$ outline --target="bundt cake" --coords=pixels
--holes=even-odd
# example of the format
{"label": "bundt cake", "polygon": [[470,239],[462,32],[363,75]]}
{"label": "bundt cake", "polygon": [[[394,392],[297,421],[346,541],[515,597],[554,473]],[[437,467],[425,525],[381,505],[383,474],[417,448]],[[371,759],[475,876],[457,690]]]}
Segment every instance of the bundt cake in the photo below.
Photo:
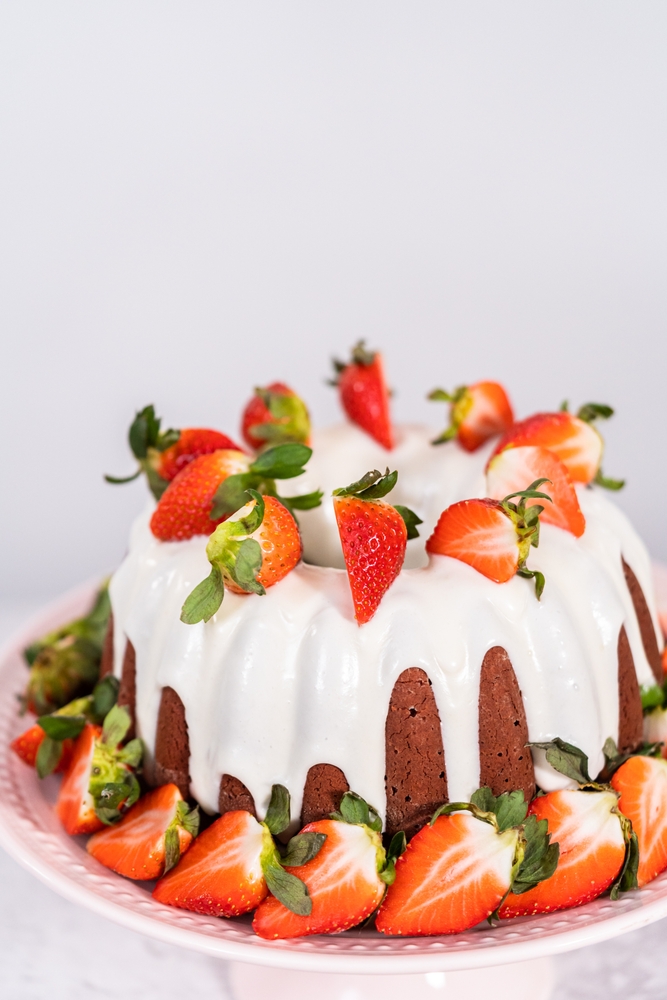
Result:
{"label": "bundt cake", "polygon": [[[610,736],[623,751],[635,748],[642,740],[641,688],[662,683],[661,644],[647,552],[628,520],[606,495],[603,486],[619,486],[601,473],[602,441],[591,421],[609,416],[610,408],[588,404],[576,416],[562,410],[516,423],[503,388],[488,381],[431,397],[450,403],[451,424],[442,434],[422,425],[392,425],[380,356],[359,347],[348,365],[338,365],[338,385],[348,422],[311,432],[304,403],[282,382],[257,391],[242,423],[248,452],[223,435],[207,444],[202,431],[188,454],[185,432],[162,432],[151,407],[138,414],[129,441],[156,497],[132,527],[128,554],[110,582],[112,617],[101,668],[120,679],[119,704],[126,706],[146,749],[145,775],[152,784],[173,783],[210,813],[242,809],[264,816],[275,784],[290,789],[293,827],[330,815],[350,787],[379,810],[386,831],[414,834],[443,802],[468,801],[477,787],[488,786],[495,795],[520,788],[529,802],[537,786],[546,792],[568,785],[540,750],[526,745],[560,738],[586,751],[593,776],[605,765],[602,748]],[[342,525],[343,509],[361,525],[364,502],[388,517],[401,557],[362,618],[355,585],[374,587],[380,571],[375,549],[386,544],[377,532],[358,544],[355,578]],[[269,499],[296,517],[301,539],[291,549],[283,526],[269,541],[237,527]],[[495,523],[516,550],[508,574],[488,567],[498,557]],[[462,536],[462,525],[483,514],[487,521]],[[208,613],[191,614],[194,588]],[[279,564],[275,579],[263,578],[273,554]],[[274,449],[300,447],[284,454],[279,468]]]}

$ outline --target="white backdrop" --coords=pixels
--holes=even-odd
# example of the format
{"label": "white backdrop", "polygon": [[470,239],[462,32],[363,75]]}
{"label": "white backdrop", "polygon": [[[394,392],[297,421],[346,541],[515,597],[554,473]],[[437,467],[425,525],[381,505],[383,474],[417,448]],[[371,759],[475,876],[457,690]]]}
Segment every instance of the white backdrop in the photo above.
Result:
{"label": "white backdrop", "polygon": [[620,499],[657,555],[667,559],[666,330],[667,5],[661,2],[404,2],[353,0],[330,2],[43,2],[19,1],[0,4],[0,289],[2,454],[0,596],[46,596],[114,565],[122,555],[131,516],[143,504],[144,486],[106,487],[101,474],[132,469],[124,437],[134,410],[152,401],[172,426],[210,424],[235,434],[241,406],[253,385],[283,377],[306,397],[318,423],[337,415],[335,393],[323,386],[331,353],[343,353],[361,335],[385,351],[397,418],[442,420],[442,408],[424,402],[426,390],[488,376],[505,381],[520,413],[595,399],[615,405],[619,416],[607,427],[606,473],[630,480]]}

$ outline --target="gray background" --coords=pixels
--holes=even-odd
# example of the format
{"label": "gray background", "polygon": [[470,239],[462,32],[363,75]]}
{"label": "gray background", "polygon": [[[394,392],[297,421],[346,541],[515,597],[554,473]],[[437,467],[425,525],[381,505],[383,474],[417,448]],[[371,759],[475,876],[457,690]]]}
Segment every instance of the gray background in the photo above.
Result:
{"label": "gray background", "polygon": [[[0,493],[0,633],[3,637],[44,599],[87,577],[114,567],[123,554],[130,519],[144,502],[144,486],[106,487],[100,474],[131,469],[124,436],[134,409],[152,401],[171,425],[211,424],[234,434],[242,404],[254,384],[285,377],[306,397],[319,424],[336,418],[336,395],[323,387],[330,358],[363,336],[385,351],[397,419],[443,419],[423,399],[430,387],[489,377],[505,381],[520,413],[593,399],[615,404],[619,415],[607,428],[606,472],[630,480],[621,500],[657,556],[667,560],[667,468],[664,461],[666,325],[667,5],[659,2],[372,2],[368,0],[181,3],[4,0],[0,5],[0,415],[3,478]],[[182,995],[194,982],[213,996],[226,996],[224,967],[210,960],[153,943],[59,900],[3,855],[0,859],[3,1000]],[[665,938],[663,925],[559,960],[558,998],[664,997],[663,977],[653,957]]]}
{"label": "gray background", "polygon": [[152,401],[173,426],[211,424],[234,434],[242,404],[253,385],[282,376],[306,397],[318,423],[337,415],[335,393],[323,387],[330,359],[363,335],[386,353],[397,418],[442,420],[442,408],[423,401],[429,388],[488,377],[505,381],[520,413],[593,399],[615,404],[619,416],[607,427],[607,474],[629,478],[621,499],[657,556],[667,557],[664,505],[667,483],[662,440],[667,412],[664,371],[666,314],[667,4],[656,2],[403,2],[352,0],[329,2],[21,2],[0,3],[0,288],[2,456],[0,594],[45,597],[119,562],[131,516],[143,504],[144,486],[106,487],[100,474],[132,469],[124,435],[135,409]]}

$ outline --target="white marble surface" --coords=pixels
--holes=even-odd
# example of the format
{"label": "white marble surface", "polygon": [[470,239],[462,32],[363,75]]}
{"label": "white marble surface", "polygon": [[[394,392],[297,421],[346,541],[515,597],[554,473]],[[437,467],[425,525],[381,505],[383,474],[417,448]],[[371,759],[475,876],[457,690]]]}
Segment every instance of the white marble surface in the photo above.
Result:
{"label": "white marble surface", "polygon": [[[0,1000],[164,1000],[186,996],[194,989],[211,1000],[231,1000],[226,963],[153,940],[116,925],[61,898],[31,876],[4,853],[0,853]],[[667,932],[667,919],[641,931],[557,958],[555,1000],[663,1000],[666,993],[664,964],[660,961]],[[13,605],[0,605],[0,643],[39,605],[25,603]]]}

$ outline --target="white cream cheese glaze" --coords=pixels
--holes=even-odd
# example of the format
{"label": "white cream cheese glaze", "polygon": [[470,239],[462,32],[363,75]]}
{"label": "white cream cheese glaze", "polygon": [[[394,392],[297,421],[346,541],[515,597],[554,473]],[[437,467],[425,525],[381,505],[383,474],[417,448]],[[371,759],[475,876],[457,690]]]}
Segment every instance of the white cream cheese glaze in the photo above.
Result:
{"label": "white cream cheese glaze", "polygon": [[[110,589],[114,618],[115,674],[120,675],[126,636],[135,646],[137,667],[137,727],[149,753],[153,753],[161,688],[172,686],[184,703],[190,738],[192,793],[206,810],[216,812],[221,775],[228,772],[243,782],[253,794],[260,816],[267,806],[272,783],[281,782],[291,790],[293,817],[298,817],[307,770],[317,762],[340,766],[353,789],[384,812],[385,722],[393,686],[403,670],[417,665],[430,676],[441,720],[450,800],[468,799],[479,783],[478,706],[480,668],[486,651],[496,644],[507,649],[521,689],[532,742],[559,736],[582,747],[590,757],[592,774],[602,765],[601,745],[618,731],[617,643],[620,627],[625,624],[640,684],[653,682],[621,564],[621,555],[633,569],[645,594],[659,635],[647,552],[626,518],[600,490],[576,487],[588,525],[582,538],[543,524],[539,549],[531,551],[529,565],[544,572],[547,583],[542,600],[537,602],[532,582],[518,577],[499,586],[458,560],[437,556],[420,568],[402,570],[368,625],[356,625],[346,572],[334,567],[303,563],[263,596],[226,594],[221,610],[206,624],[186,626],[179,619],[182,602],[208,571],[205,536],[174,543],[161,543],[149,532],[150,509],[134,522],[127,557],[112,579]],[[374,467],[398,467],[403,477],[390,499],[413,506],[424,519],[421,550],[441,510],[458,499],[484,494],[484,467],[490,447],[470,455],[453,443],[432,448],[433,431],[422,427],[403,428],[396,452],[388,453],[359,441],[360,430],[347,426],[318,434],[306,488],[325,488],[323,506],[308,528],[302,514],[306,556],[321,562],[336,555],[337,532],[328,493]],[[547,791],[568,783],[536,755],[537,783]],[[293,481],[302,493],[306,477]]]}

